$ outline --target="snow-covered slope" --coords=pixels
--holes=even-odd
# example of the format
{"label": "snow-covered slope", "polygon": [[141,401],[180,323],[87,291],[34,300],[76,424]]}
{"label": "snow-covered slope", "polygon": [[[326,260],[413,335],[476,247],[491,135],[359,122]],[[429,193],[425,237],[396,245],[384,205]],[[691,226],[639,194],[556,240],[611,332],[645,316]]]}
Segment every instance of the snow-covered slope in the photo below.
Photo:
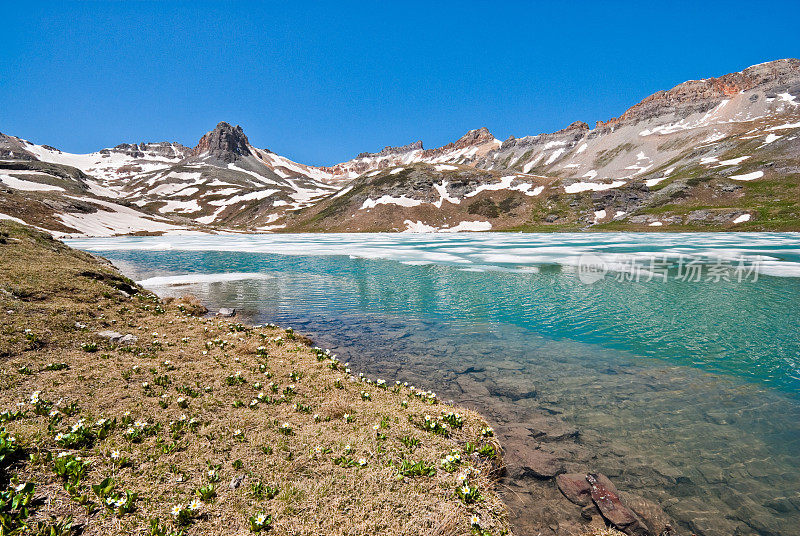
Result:
{"label": "snow-covered slope", "polygon": [[436,149],[424,150],[421,141],[400,147],[387,147],[377,153],[362,153],[352,160],[323,169],[331,174],[331,178],[327,181],[339,184],[345,184],[351,180],[367,173],[380,170],[399,165],[408,165],[416,163],[427,163],[468,164],[475,161],[501,146],[502,142],[498,140],[485,128],[470,131],[455,142]]}
{"label": "snow-covered slope", "polygon": [[202,137],[194,148],[167,142],[120,145],[82,156],[0,134],[0,213],[62,232],[87,232],[91,218],[106,222],[91,232],[167,232],[139,220],[135,229],[103,214],[106,202],[136,213],[136,217],[183,228],[259,230],[313,230],[580,229],[591,227],[614,229],[699,229],[800,230],[800,60],[788,59],[761,64],[722,77],[690,81],[652,95],[617,117],[591,128],[580,120],[557,132],[498,141],[486,128],[472,130],[451,144],[426,150],[420,141],[399,147],[387,147],[330,167],[304,165],[250,144],[241,127],[221,123]]}
{"label": "snow-covered slope", "polygon": [[[241,128],[222,123],[204,136],[193,150],[176,143],[125,144],[88,154],[72,154],[17,138],[0,135],[0,157],[9,161],[39,161],[83,171],[82,182],[90,193],[103,198],[122,200],[135,205],[146,214],[179,218],[182,224],[270,227],[288,210],[300,209],[335,191],[336,187],[325,182],[332,174],[319,168],[299,164],[269,151],[251,146]],[[120,227],[120,232],[129,232],[128,228]],[[70,215],[69,221],[79,221]]]}
{"label": "snow-covered slope", "polygon": [[[687,82],[667,91],[657,92],[615,119],[598,123],[594,129],[579,121],[556,133],[508,139],[494,148],[486,134],[476,150],[452,146],[433,155],[419,145],[387,150],[347,163],[374,167],[333,197],[291,219],[290,230],[420,230],[447,229],[459,221],[473,221],[476,214],[483,214],[486,228],[529,230],[603,228],[614,229],[731,229],[800,230],[800,60],[778,60],[721,77]],[[467,173],[462,166],[438,162],[453,162],[496,173],[495,182]]]}

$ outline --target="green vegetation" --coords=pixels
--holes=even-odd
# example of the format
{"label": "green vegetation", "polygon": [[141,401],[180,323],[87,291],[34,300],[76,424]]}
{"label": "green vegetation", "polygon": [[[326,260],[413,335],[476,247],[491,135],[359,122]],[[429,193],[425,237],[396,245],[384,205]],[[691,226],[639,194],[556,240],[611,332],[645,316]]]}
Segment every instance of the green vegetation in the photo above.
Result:
{"label": "green vegetation", "polygon": [[[424,534],[443,519],[459,534],[473,533],[472,517],[479,517],[481,529],[494,536],[510,530],[504,507],[497,494],[496,471],[502,464],[478,453],[497,445],[483,434],[488,424],[477,414],[441,404],[432,393],[354,374],[327,351],[310,347],[302,336],[273,326],[253,328],[239,323],[191,316],[196,300],[160,301],[96,259],[20,225],[1,222],[6,241],[0,245],[0,319],[0,355],[6,364],[0,372],[0,527],[2,534],[74,535],[75,518],[91,533],[166,536],[252,532],[306,534]],[[106,329],[136,336],[134,344],[120,345],[96,335]],[[453,492],[463,486],[459,471],[469,473],[469,494]],[[465,442],[475,445],[475,455],[460,454]],[[33,502],[34,490],[45,500]]]}

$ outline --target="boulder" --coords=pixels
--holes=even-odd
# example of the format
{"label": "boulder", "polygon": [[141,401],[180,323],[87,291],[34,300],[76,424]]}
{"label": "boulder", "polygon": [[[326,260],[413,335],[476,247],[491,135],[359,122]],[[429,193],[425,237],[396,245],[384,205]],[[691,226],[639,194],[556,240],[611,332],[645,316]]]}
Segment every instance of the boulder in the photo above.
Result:
{"label": "boulder", "polygon": [[95,333],[100,338],[108,339],[110,342],[122,345],[127,345],[134,344],[138,341],[137,337],[131,334],[124,334],[114,331],[110,330],[106,330]]}
{"label": "boulder", "polygon": [[220,308],[217,313],[217,316],[224,317],[232,317],[236,315],[236,310],[232,308]]}
{"label": "boulder", "polygon": [[591,487],[587,479],[585,474],[572,473],[568,474],[561,474],[556,477],[556,483],[558,488],[565,497],[572,502],[580,506],[587,506],[592,503],[591,494]]}
{"label": "boulder", "polygon": [[591,498],[604,518],[615,528],[632,536],[654,536],[633,511],[622,503],[614,485],[605,475],[590,473],[586,478],[591,487]]}

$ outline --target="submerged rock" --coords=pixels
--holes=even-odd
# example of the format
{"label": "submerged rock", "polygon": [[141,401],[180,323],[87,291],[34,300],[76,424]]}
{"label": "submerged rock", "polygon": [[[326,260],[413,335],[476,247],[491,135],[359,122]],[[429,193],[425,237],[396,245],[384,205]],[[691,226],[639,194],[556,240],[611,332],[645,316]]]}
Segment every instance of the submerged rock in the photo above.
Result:
{"label": "submerged rock", "polygon": [[614,527],[632,536],[648,536],[652,534],[633,511],[622,503],[615,486],[605,475],[591,473],[586,478],[591,487],[591,498],[604,518]]}
{"label": "submerged rock", "polygon": [[522,445],[508,448],[505,458],[510,473],[514,476],[532,476],[538,479],[549,479],[553,478],[564,470],[563,462],[557,457],[549,453]]}
{"label": "submerged rock", "polygon": [[643,522],[651,533],[658,535],[667,534],[672,534],[673,526],[671,519],[658,504],[639,496],[622,491],[620,494],[621,499],[625,505],[632,509]]}
{"label": "submerged rock", "polygon": [[561,474],[556,477],[556,483],[558,488],[565,497],[572,502],[580,506],[587,506],[592,503],[591,494],[591,487],[587,479],[585,474],[570,473],[572,474]]}

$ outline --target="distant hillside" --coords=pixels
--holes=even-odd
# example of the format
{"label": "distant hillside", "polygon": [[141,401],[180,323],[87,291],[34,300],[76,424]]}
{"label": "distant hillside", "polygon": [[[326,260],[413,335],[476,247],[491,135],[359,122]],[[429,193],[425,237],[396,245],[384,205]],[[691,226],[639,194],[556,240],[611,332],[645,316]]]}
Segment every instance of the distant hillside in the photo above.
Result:
{"label": "distant hillside", "polygon": [[597,123],[593,129],[580,120],[555,133],[498,140],[485,128],[473,130],[449,145],[427,150],[420,141],[369,153],[330,167],[305,166],[250,144],[241,127],[220,123],[191,149],[175,143],[124,144],[87,155],[75,155],[0,134],[0,213],[56,232],[98,234],[220,229],[261,231],[648,230],[800,230],[800,59],[784,59],[757,65],[720,77],[685,82],[667,91],[659,91],[612,120]]}

